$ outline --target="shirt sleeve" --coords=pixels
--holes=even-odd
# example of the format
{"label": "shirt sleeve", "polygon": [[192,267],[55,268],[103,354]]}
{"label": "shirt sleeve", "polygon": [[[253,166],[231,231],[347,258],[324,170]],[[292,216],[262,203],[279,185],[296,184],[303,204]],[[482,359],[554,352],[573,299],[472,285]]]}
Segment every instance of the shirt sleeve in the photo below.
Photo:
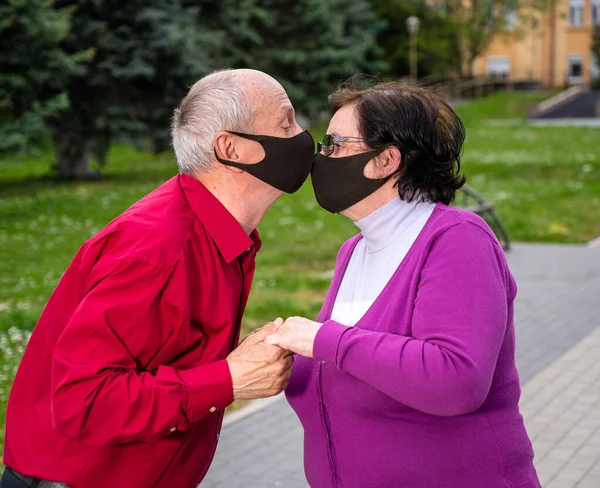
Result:
{"label": "shirt sleeve", "polygon": [[508,310],[507,287],[507,271],[499,246],[484,230],[472,223],[465,222],[451,228],[436,239],[421,273],[412,320],[412,336],[407,336],[370,330],[375,327],[368,323],[362,328],[345,326],[333,321],[324,323],[315,340],[314,359],[333,363],[340,369],[371,385],[409,407],[434,415],[449,416],[466,414],[479,408],[488,395],[500,349],[505,336]]}
{"label": "shirt sleeve", "polygon": [[55,429],[65,436],[92,445],[100,445],[147,441],[166,436],[177,430],[187,430],[191,424],[228,406],[233,400],[233,389],[228,365],[225,360],[197,366],[187,371],[161,365],[156,371],[147,371],[144,366],[160,357],[160,364],[168,364],[171,359],[165,345],[182,340],[182,324],[186,319],[187,310],[182,301],[186,293],[178,288],[178,283],[163,271],[141,261],[124,259],[109,270],[86,294],[57,341],[53,355],[51,408]]}

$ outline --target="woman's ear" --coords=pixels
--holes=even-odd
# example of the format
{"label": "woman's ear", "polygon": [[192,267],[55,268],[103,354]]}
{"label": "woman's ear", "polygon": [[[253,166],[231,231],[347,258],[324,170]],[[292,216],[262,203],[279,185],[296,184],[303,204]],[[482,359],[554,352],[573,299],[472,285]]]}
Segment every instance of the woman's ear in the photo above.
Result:
{"label": "woman's ear", "polygon": [[390,146],[384,150],[372,161],[369,164],[365,170],[365,177],[373,179],[379,179],[387,177],[395,173],[399,169],[401,162],[401,154],[398,148],[394,146]]}

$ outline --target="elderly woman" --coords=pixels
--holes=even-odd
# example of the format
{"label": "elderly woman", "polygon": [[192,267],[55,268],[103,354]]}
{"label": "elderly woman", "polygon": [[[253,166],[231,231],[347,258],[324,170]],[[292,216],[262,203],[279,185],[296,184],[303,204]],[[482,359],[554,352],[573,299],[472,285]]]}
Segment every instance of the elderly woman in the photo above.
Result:
{"label": "elderly woman", "polygon": [[305,467],[307,479],[313,488],[540,488],[533,464],[533,451],[518,406],[520,387],[516,366],[513,306],[517,288],[497,239],[483,220],[471,213],[448,206],[465,180],[458,175],[465,131],[461,121],[445,101],[430,91],[397,83],[384,83],[363,90],[345,85],[330,97],[333,116],[313,168],[312,179],[317,201],[327,210],[350,217],[361,231],[340,249],[331,286],[316,322],[294,316],[266,341],[298,353],[286,395],[305,429]]}

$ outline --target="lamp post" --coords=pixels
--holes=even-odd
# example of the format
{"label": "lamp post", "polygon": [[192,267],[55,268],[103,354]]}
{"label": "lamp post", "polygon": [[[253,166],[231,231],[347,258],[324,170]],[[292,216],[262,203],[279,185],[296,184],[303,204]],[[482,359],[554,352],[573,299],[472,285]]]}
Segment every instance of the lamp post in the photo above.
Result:
{"label": "lamp post", "polygon": [[533,81],[535,77],[535,69],[534,67],[537,62],[535,48],[536,50],[536,38],[537,28],[539,24],[537,19],[533,17],[531,27],[531,55],[530,76],[530,80]]}
{"label": "lamp post", "polygon": [[420,23],[420,19],[414,15],[407,18],[406,23],[407,27],[410,37],[410,76],[413,80],[417,80],[417,34],[419,29]]}

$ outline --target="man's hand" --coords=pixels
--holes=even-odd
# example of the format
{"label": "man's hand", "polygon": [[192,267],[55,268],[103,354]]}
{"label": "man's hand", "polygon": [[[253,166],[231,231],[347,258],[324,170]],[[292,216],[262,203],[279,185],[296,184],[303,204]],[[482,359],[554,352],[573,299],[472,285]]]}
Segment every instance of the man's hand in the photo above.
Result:
{"label": "man's hand", "polygon": [[275,345],[306,357],[313,358],[313,349],[315,338],[322,324],[300,317],[292,317],[287,319],[283,325],[277,328],[275,332],[269,335],[264,339],[265,343]]}
{"label": "man's hand", "polygon": [[277,346],[264,343],[265,337],[276,332],[283,322],[279,317],[275,322],[270,323],[246,337],[239,346],[227,358],[232,378],[235,399],[254,399],[275,396],[286,388],[292,373],[293,354]]}

